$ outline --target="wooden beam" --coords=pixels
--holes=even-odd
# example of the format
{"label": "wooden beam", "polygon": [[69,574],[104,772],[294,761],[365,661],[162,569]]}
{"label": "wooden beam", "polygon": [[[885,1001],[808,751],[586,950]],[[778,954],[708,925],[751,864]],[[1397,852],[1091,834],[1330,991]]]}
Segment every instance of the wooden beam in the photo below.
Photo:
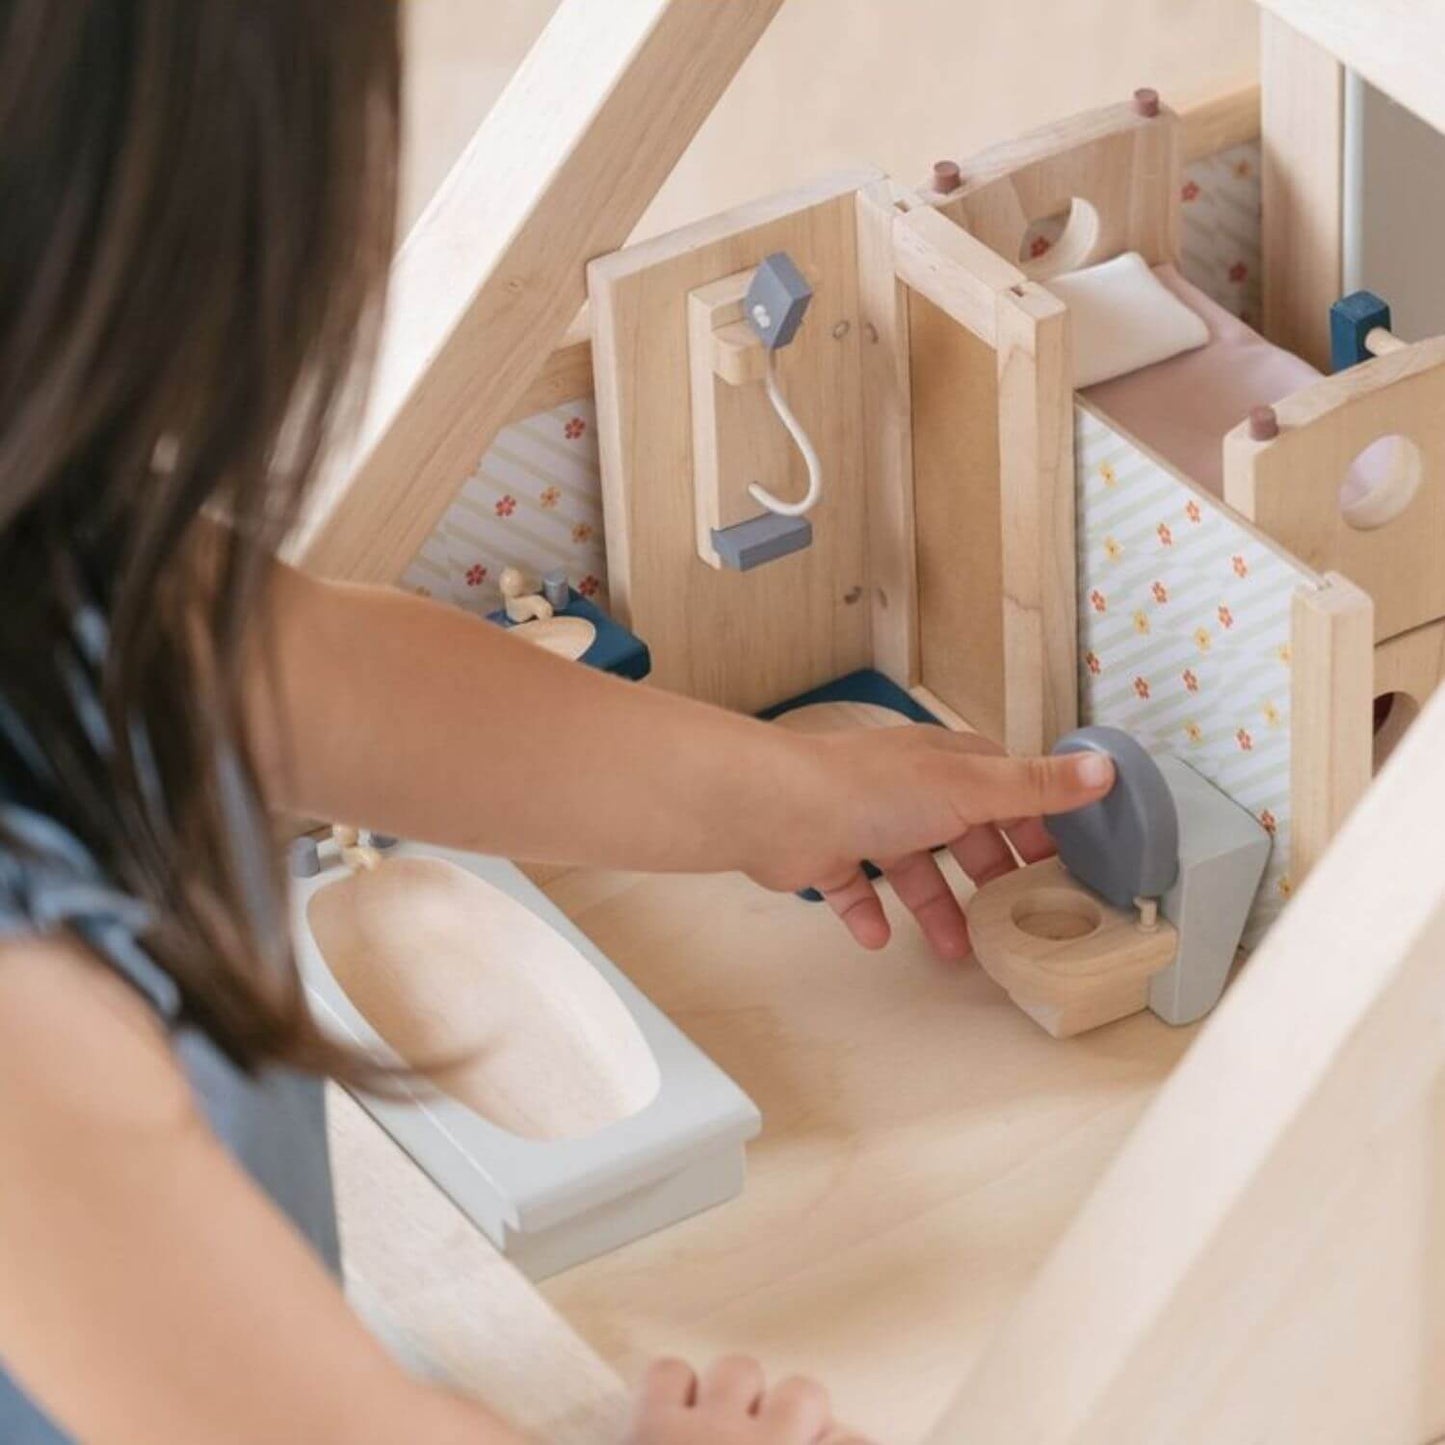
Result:
{"label": "wooden beam", "polygon": [[1209,100],[1180,111],[1182,160],[1187,165],[1257,139],[1261,136],[1261,114],[1262,94],[1260,85],[1254,84],[1221,94]]}
{"label": "wooden beam", "polygon": [[918,587],[912,431],[909,305],[907,291],[895,274],[893,229],[899,188],[891,181],[879,180],[862,189],[857,196],[857,233],[862,364],[868,557],[873,664],[903,688],[919,683]]}
{"label": "wooden beam", "polygon": [[1343,268],[1343,68],[1330,54],[1270,13],[1261,16],[1263,244],[1263,302],[1265,335],[1278,345],[1304,357],[1322,371],[1330,370],[1329,308],[1341,295]]}
{"label": "wooden beam", "polygon": [[1376,86],[1437,130],[1445,132],[1445,90],[1440,83],[1440,57],[1445,51],[1445,8],[1431,0],[1260,0],[1262,8]]}
{"label": "wooden beam", "polygon": [[501,425],[510,417],[585,299],[586,262],[622,244],[780,5],[781,0],[563,0],[550,23],[398,255],[373,397],[353,465],[323,484],[288,552],[305,566],[326,575],[376,581],[392,581],[410,562]]}
{"label": "wooden beam", "polygon": [[1292,606],[1291,878],[1297,887],[1312,870],[1371,783],[1373,750],[1374,609],[1370,596],[1342,577],[1331,575],[1323,588],[1298,592]]}
{"label": "wooden beam", "polygon": [[1016,755],[1046,753],[1063,734],[1076,726],[1078,711],[1077,628],[1073,383],[1068,310],[1042,286],[1029,282],[998,293],[997,344],[1006,745]]}

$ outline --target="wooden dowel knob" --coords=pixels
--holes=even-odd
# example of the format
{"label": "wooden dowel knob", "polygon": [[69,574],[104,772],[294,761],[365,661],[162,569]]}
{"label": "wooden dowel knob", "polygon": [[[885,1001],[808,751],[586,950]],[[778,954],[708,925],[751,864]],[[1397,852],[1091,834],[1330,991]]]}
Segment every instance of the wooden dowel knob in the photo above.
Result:
{"label": "wooden dowel knob", "polygon": [[1279,435],[1279,424],[1276,412],[1272,406],[1263,405],[1252,408],[1249,415],[1249,432],[1252,439],[1260,442],[1272,440]]}
{"label": "wooden dowel knob", "polygon": [[1368,352],[1375,356],[1381,356],[1407,348],[1409,344],[1384,327],[1377,327],[1369,332],[1365,339],[1365,346]]}
{"label": "wooden dowel knob", "polygon": [[934,164],[932,173],[933,189],[941,194],[949,194],[962,186],[962,174],[958,163],[950,160],[941,160]]}

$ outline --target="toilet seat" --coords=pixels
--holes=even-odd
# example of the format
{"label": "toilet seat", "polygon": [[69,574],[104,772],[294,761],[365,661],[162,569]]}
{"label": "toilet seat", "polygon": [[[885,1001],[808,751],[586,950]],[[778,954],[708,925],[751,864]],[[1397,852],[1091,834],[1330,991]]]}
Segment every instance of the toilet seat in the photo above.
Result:
{"label": "toilet seat", "polygon": [[1067,1037],[1146,1008],[1151,978],[1174,962],[1179,940],[1174,926],[1161,919],[1151,933],[1141,930],[1136,914],[1115,907],[1079,883],[1056,856],[1006,874],[978,891],[968,905],[968,919],[975,955],[986,972],[1007,991],[1016,1004],[1055,1037]]}

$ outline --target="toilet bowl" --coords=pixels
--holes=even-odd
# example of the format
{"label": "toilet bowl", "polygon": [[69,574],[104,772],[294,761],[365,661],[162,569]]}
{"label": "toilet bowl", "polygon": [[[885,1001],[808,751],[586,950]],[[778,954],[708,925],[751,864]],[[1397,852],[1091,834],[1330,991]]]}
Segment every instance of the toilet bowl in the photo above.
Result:
{"label": "toilet bowl", "polygon": [[987,973],[1008,992],[1013,1001],[1051,1035],[1064,1038],[1137,1012],[1148,1006],[1151,978],[1171,965],[1179,945],[1175,928],[1161,919],[1149,930],[1142,928],[1138,913],[1115,907],[1074,878],[1058,858],[1050,858],[1010,873],[979,890],[967,908],[975,957]]}
{"label": "toilet bowl", "polygon": [[1045,819],[1059,855],[1005,875],[980,889],[968,905],[968,921],[977,960],[1022,1009],[1055,1037],[1067,1037],[1148,1008],[1169,1024],[1197,1021],[1219,1001],[1235,959],[1253,898],[1262,880],[1272,841],[1257,820],[1178,758],[1150,756],[1135,739],[1115,728],[1093,725],[1063,738],[1054,752],[1103,751],[1114,761],[1115,783],[1107,797],[1072,813]]}

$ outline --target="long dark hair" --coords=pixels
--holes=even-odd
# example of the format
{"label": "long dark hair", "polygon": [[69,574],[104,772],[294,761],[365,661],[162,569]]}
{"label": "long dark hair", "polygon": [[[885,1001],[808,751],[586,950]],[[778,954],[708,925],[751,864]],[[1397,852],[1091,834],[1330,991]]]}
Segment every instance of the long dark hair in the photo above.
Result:
{"label": "long dark hair", "polygon": [[393,243],[400,65],[396,0],[0,0],[0,722],[0,778],[19,774],[27,799],[70,830],[114,883],[149,907],[145,945],[178,985],[184,1011],[244,1067],[280,1060],[320,1070],[345,1062],[311,1024],[287,938],[283,883],[244,719],[254,709],[271,559],[336,433],[354,421]]}

